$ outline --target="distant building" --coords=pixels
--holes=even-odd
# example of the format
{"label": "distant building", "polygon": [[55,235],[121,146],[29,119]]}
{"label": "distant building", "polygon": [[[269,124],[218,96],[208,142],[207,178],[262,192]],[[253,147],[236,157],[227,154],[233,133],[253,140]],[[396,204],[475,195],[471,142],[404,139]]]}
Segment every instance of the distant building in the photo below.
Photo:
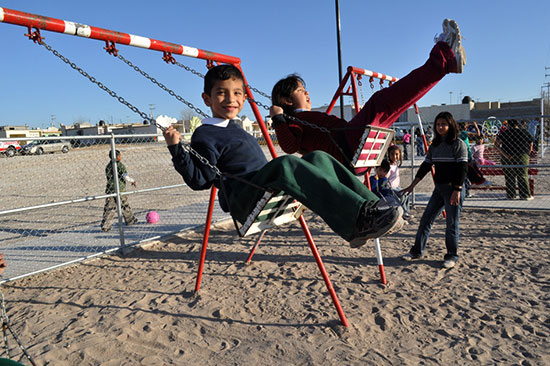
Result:
{"label": "distant building", "polygon": [[45,129],[38,128],[32,129],[25,125],[26,126],[0,126],[0,138],[10,138],[14,139],[29,138],[34,138],[54,136],[61,136],[61,131],[55,127],[49,127]]}

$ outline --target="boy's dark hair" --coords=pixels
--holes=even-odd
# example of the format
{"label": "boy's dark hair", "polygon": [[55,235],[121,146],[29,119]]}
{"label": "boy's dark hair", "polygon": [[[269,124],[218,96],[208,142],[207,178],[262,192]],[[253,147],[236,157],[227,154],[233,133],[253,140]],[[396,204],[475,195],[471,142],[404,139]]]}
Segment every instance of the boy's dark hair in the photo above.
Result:
{"label": "boy's dark hair", "polygon": [[[445,111],[439,113],[434,120],[433,128],[435,132],[435,137],[432,143],[435,146],[439,145],[440,143],[444,141],[450,144],[454,142],[458,138],[459,132],[459,128],[457,123],[454,118],[450,112]],[[438,119],[442,119],[446,120],[449,125],[449,129],[445,139],[437,132],[436,124]]]}
{"label": "boy's dark hair", "polygon": [[273,105],[278,106],[282,108],[286,114],[293,114],[293,108],[289,106],[287,100],[292,99],[292,93],[298,88],[300,82],[305,89],[306,83],[298,74],[292,74],[278,81],[274,86],[272,90],[271,96]]}
{"label": "boy's dark hair", "polygon": [[391,171],[390,170],[390,164],[388,160],[387,159],[383,159],[380,165],[380,167],[386,171],[387,172]]}
{"label": "boy's dark hair", "polygon": [[[115,157],[117,157],[121,155],[121,152],[119,150],[115,150]],[[111,152],[110,150],[108,154],[109,158],[111,158]]]}
{"label": "boy's dark hair", "polygon": [[240,70],[237,67],[227,64],[212,67],[206,74],[204,78],[204,94],[210,95],[212,89],[217,81],[221,81],[230,79],[234,78],[243,82],[243,89],[244,87],[244,78]]}

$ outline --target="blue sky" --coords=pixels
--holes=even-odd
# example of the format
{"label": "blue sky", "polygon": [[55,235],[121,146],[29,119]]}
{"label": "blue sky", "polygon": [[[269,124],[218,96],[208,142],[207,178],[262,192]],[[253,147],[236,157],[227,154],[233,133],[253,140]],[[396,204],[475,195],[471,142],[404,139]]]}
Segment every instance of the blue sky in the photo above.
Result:
{"label": "blue sky", "polygon": [[[479,101],[519,101],[540,97],[541,86],[549,81],[550,53],[550,2],[537,0],[515,1],[472,1],[340,0],[343,66],[351,65],[401,77],[424,62],[433,44],[434,34],[441,32],[441,21],[447,17],[457,20],[462,30],[468,61],[463,74],[447,76],[419,102],[420,106],[456,102],[467,94]],[[0,7],[32,13],[152,38],[239,57],[249,84],[269,94],[274,83],[288,74],[297,72],[305,79],[315,108],[328,103],[338,86],[338,68],[336,48],[335,0],[301,1],[297,0],[259,1],[130,1],[0,0]],[[55,124],[83,121],[137,122],[140,118],[41,47],[25,38],[26,28],[0,22],[0,124],[27,124],[34,127],[47,127],[55,115]],[[153,103],[155,116],[160,114],[180,118],[185,105],[156,87],[120,61],[104,53],[103,42],[50,32],[42,32],[46,42],[129,101],[148,114]],[[120,45],[119,50],[123,55],[197,107],[209,112],[200,98],[203,80],[175,66],[164,64],[159,52]],[[206,69],[204,60],[177,56],[178,61],[204,73]],[[370,96],[370,87],[364,86],[365,100]],[[242,114],[253,116],[247,107]],[[258,96],[264,105],[270,102]]]}

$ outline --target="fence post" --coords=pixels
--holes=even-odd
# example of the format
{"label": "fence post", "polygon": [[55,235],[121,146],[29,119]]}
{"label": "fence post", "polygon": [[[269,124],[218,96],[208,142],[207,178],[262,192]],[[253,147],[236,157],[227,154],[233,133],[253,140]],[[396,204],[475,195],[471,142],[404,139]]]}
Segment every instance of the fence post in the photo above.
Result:
{"label": "fence post", "polygon": [[115,143],[114,135],[115,134],[111,133],[110,143],[111,147],[111,159],[113,170],[113,176],[115,191],[116,197],[115,195],[116,202],[119,230],[120,247],[124,255],[126,249],[125,241],[123,225],[123,221],[121,205],[121,199],[119,182]]}

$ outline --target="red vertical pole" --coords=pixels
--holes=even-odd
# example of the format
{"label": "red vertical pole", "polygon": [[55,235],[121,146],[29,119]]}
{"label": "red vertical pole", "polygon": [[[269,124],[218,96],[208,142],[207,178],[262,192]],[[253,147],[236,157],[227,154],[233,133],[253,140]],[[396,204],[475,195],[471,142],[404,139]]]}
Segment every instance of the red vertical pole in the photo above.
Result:
{"label": "red vertical pole", "polygon": [[324,265],[312,237],[308,227],[302,215],[299,220],[313,255],[324,280],[328,290],[341,321],[341,324],[347,328],[349,324],[339,301]]}
{"label": "red vertical pole", "polygon": [[327,108],[326,113],[329,114],[331,113],[333,108],[343,91],[348,79],[350,76],[350,67],[348,67],[348,70],[336,92],[328,107]]}
{"label": "red vertical pole", "polygon": [[210,195],[209,204],[205,226],[204,230],[203,239],[200,257],[199,264],[194,292],[196,293],[200,290],[200,286],[201,282],[204,265],[208,241],[210,228],[212,220],[214,204],[217,190],[214,186],[213,188],[212,186]]}

